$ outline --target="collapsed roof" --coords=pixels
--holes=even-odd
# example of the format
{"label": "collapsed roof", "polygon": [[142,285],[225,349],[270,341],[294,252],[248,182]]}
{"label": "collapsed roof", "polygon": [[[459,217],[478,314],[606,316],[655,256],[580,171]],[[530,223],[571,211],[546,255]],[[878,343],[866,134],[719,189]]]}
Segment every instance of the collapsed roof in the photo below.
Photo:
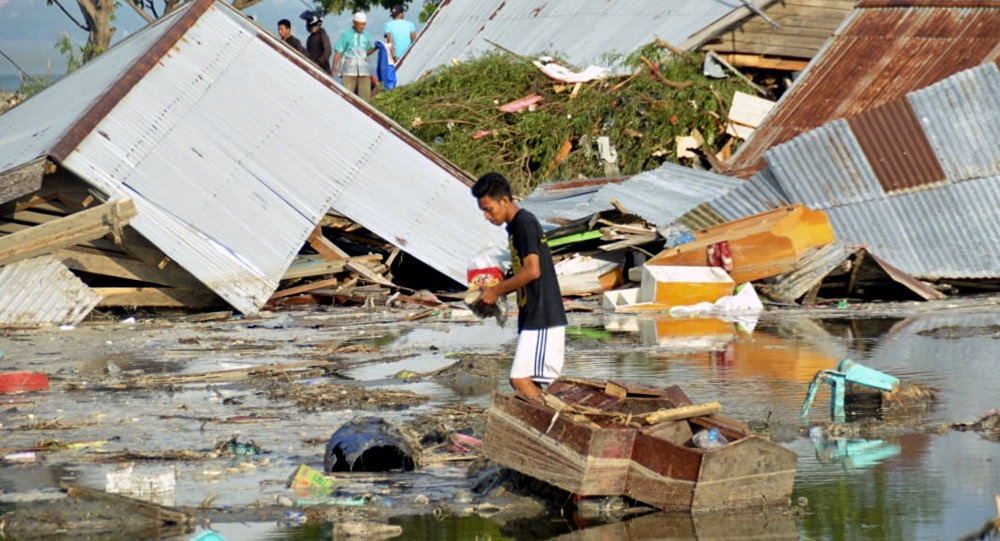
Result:
{"label": "collapsed roof", "polygon": [[862,0],[755,131],[729,162],[726,173],[747,179],[765,166],[764,153],[770,148],[809,130],[839,118],[845,118],[894,100],[958,72],[1000,58],[1000,3],[980,0]]}
{"label": "collapsed roof", "polygon": [[770,149],[764,155],[768,166],[748,181],[706,205],[726,221],[794,202],[825,210],[839,241],[866,245],[874,254],[908,274],[928,279],[1000,278],[1000,208],[1000,153],[995,142],[1000,138],[1000,67],[988,62],[851,117],[831,122]]}
{"label": "collapsed roof", "polygon": [[484,244],[502,243],[503,233],[483,220],[467,188],[472,179],[420,141],[338,85],[329,76],[221,0],[196,0],[125,40],[91,62],[0,117],[0,204],[39,189],[46,156],[104,194],[108,200],[132,198],[138,213],[129,225],[240,312],[254,313],[268,300],[290,263],[330,207],[451,278],[464,283],[467,262]]}

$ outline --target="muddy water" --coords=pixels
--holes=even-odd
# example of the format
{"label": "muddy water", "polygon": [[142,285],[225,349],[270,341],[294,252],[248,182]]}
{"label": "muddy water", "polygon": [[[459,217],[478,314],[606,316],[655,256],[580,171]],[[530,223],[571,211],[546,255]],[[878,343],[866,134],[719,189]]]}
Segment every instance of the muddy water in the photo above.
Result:
{"label": "muddy water", "polygon": [[[928,313],[877,317],[851,309],[814,315],[806,311],[769,312],[758,322],[642,319],[594,314],[571,316],[566,375],[637,380],[657,386],[680,384],[694,401],[720,400],[728,416],[747,421],[768,421],[785,444],[800,455],[793,501],[803,499],[802,515],[777,517],[804,539],[952,539],[977,529],[996,512],[993,496],[1000,493],[1000,445],[968,432],[927,433],[917,427],[951,421],[970,421],[1000,404],[1000,311],[953,308]],[[340,355],[350,366],[323,381],[352,378],[353,383],[430,394],[435,400],[412,409],[376,412],[398,422],[456,400],[486,406],[489,388],[443,385],[432,381],[402,382],[391,378],[401,370],[424,372],[449,364],[453,352],[493,354],[512,350],[513,329],[436,319],[408,322],[397,313],[305,312],[201,324],[142,322],[132,326],[115,323],[84,325],[70,331],[20,331],[0,340],[3,370],[42,370],[53,376],[53,390],[30,395],[31,406],[0,410],[0,447],[32,446],[45,439],[69,441],[109,440],[98,449],[43,454],[36,465],[0,465],[0,487],[5,493],[44,496],[65,476],[101,489],[114,465],[99,462],[100,454],[123,451],[206,450],[233,436],[256,441],[266,452],[253,463],[231,459],[169,463],[138,463],[135,472],[155,474],[173,468],[178,474],[173,504],[195,506],[206,501],[219,509],[268,504],[287,494],[283,483],[299,463],[322,466],[322,440],[359,410],[298,411],[246,385],[186,385],[169,391],[113,392],[65,391],[64,385],[81,377],[114,382],[120,374],[196,372],[326,357],[317,353],[330,344],[357,344],[373,351]],[[907,427],[876,440],[810,439],[798,435],[800,409],[807,384],[816,371],[831,368],[847,357],[905,380],[937,387],[941,400],[933,410],[893,418]],[[401,539],[540,539],[561,536],[571,540],[583,522],[561,516],[499,524],[477,517],[438,518],[425,514],[390,519],[404,528]],[[343,487],[345,494],[382,494],[379,505],[398,508],[420,493],[435,501],[451,502],[456,491],[469,489],[463,465],[442,465]],[[601,526],[609,539],[666,526],[689,538],[714,534],[721,524],[738,537],[742,521],[721,517],[714,521],[653,517],[630,524]],[[229,539],[330,539],[329,527],[287,529],[273,523],[218,523]],[[824,421],[830,395],[823,389],[814,405],[810,421]],[[228,416],[254,414],[276,420],[234,425],[223,422]],[[33,422],[57,420],[72,427],[61,430],[24,429]]]}

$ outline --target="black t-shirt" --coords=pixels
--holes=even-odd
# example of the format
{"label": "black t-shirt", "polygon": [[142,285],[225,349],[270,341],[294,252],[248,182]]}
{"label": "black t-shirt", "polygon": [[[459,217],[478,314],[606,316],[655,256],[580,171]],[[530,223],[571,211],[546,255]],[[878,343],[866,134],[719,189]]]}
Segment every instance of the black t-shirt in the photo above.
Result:
{"label": "black t-shirt", "polygon": [[525,329],[540,329],[567,325],[567,321],[552,258],[540,224],[533,214],[521,208],[506,226],[509,234],[509,244],[513,271],[516,273],[522,269],[524,257],[530,254],[537,254],[539,259],[540,276],[517,290],[518,316],[518,331]]}

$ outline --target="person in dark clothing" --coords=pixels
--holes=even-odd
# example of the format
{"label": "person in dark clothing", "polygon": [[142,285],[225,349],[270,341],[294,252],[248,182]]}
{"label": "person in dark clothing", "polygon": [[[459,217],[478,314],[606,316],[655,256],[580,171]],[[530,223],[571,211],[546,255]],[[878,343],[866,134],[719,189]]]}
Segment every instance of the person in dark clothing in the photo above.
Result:
{"label": "person in dark clothing", "polygon": [[550,251],[540,224],[536,217],[514,203],[508,181],[500,173],[489,173],[479,178],[471,190],[487,220],[496,225],[506,224],[514,275],[496,285],[483,288],[480,301],[486,304],[494,304],[499,296],[516,290],[518,310],[518,342],[510,375],[510,383],[519,396],[536,403],[542,402],[542,390],[539,384],[546,384],[559,377],[564,360],[566,316]]}
{"label": "person in dark clothing", "polygon": [[314,15],[307,20],[307,28],[310,33],[306,44],[307,54],[320,68],[329,73],[331,68],[330,61],[332,53],[332,47],[328,35],[322,27],[322,21],[318,16]]}
{"label": "person in dark clothing", "polygon": [[307,53],[300,40],[291,34],[291,22],[287,19],[282,19],[278,21],[277,26],[279,35],[284,42],[291,48],[303,54]]}

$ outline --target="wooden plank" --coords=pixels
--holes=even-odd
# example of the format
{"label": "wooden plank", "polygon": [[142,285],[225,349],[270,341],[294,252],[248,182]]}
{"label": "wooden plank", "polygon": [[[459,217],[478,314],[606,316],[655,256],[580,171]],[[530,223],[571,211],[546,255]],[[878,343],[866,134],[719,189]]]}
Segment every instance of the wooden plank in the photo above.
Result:
{"label": "wooden plank", "polygon": [[218,306],[224,304],[220,299],[208,290],[200,289],[178,288],[136,287],[99,287],[91,289],[104,297],[98,306],[103,307],[152,307],[200,309]]}
{"label": "wooden plank", "polygon": [[6,171],[0,174],[0,203],[5,203],[37,191],[42,188],[42,180],[49,163],[47,158],[43,157]]}
{"label": "wooden plank", "polygon": [[381,254],[368,255],[351,257],[347,259],[329,260],[323,259],[322,256],[301,256],[295,260],[281,279],[286,280],[304,278],[326,274],[334,274],[343,272],[349,262],[369,263],[381,260]]}
{"label": "wooden plank", "polygon": [[22,210],[14,213],[12,219],[19,222],[38,225],[48,223],[65,217],[65,215],[60,215],[47,212],[40,212],[37,210]]}
{"label": "wooden plank", "polygon": [[307,292],[326,287],[336,286],[340,281],[336,278],[329,278],[331,279],[322,280],[290,288],[276,292],[270,297],[270,300],[281,298]]}
{"label": "wooden plank", "polygon": [[798,60],[790,58],[781,58],[769,57],[758,54],[742,54],[720,53],[720,56],[732,64],[738,67],[743,67],[778,70],[789,71],[802,71],[808,64],[808,60]]}
{"label": "wooden plank", "polygon": [[112,507],[119,507],[123,509],[131,509],[140,514],[170,524],[191,524],[192,516],[177,509],[152,503],[118,494],[112,494],[64,481],[59,484],[70,497],[89,500],[101,500],[107,502]]}
{"label": "wooden plank", "polygon": [[348,254],[338,247],[323,235],[321,225],[317,225],[306,241],[308,244],[321,255],[328,260],[346,259],[349,257]]}
{"label": "wooden plank", "polygon": [[0,238],[0,264],[7,264],[68,247],[80,242],[99,238],[114,231],[120,231],[128,221],[136,215],[136,209],[131,199],[123,198],[44,224],[14,233]]}
{"label": "wooden plank", "polygon": [[69,269],[95,274],[173,287],[200,288],[204,286],[195,278],[178,266],[174,265],[162,269],[139,260],[129,258],[119,254],[107,253],[99,251],[72,247],[56,251],[54,255],[61,260]]}
{"label": "wooden plank", "polygon": [[364,263],[358,261],[350,260],[348,254],[334,244],[322,234],[322,227],[317,225],[307,241],[313,249],[329,260],[333,260],[348,259],[345,265],[347,269],[374,283],[392,287],[397,287],[393,283],[375,272]]}

